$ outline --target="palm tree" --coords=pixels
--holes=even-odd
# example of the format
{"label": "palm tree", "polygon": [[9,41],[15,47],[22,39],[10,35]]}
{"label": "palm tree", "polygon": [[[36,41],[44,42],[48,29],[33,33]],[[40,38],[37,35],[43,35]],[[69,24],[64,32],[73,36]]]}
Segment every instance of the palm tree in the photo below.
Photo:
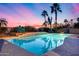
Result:
{"label": "palm tree", "polygon": [[44,27],[47,27],[46,23],[47,24],[46,16],[47,18],[48,14],[46,10],[43,10],[42,14],[41,14],[44,18],[45,22],[42,24],[46,26]]}
{"label": "palm tree", "polygon": [[2,33],[6,32],[7,28],[8,27],[6,27],[8,22],[7,22],[5,18],[0,18],[0,32]]}
{"label": "palm tree", "polygon": [[74,19],[69,20],[72,22],[73,20]]}
{"label": "palm tree", "polygon": [[51,14],[54,13],[55,13],[55,24],[57,24],[57,14],[58,12],[62,12],[61,8],[60,10],[60,5],[58,3],[54,3],[51,7]]}
{"label": "palm tree", "polygon": [[51,27],[52,23],[52,16],[51,19],[49,16],[48,18],[48,22],[50,26],[50,30],[52,26]]}
{"label": "palm tree", "polygon": [[73,20],[72,18],[70,21],[70,26],[72,29],[74,25]]}
{"label": "palm tree", "polygon": [[78,16],[77,21],[79,24],[79,18]]}
{"label": "palm tree", "polygon": [[66,25],[68,24],[68,20],[66,19],[64,19],[65,26]]}
{"label": "palm tree", "polygon": [[5,18],[0,18],[0,27],[6,27],[8,22],[7,22]]}
{"label": "palm tree", "polygon": [[47,20],[46,22],[45,20],[43,24],[46,28],[48,23]]}

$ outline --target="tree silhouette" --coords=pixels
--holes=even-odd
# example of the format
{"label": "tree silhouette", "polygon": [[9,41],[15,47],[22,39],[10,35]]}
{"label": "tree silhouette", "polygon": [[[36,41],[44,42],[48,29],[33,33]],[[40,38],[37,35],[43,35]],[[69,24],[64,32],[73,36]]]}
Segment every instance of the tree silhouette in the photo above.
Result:
{"label": "tree silhouette", "polygon": [[78,16],[77,21],[79,24],[79,18]]}
{"label": "tree silhouette", "polygon": [[72,22],[73,20],[74,19],[69,20]]}
{"label": "tree silhouette", "polygon": [[65,27],[68,28],[70,27],[69,21],[66,19],[64,19]]}
{"label": "tree silhouette", "polygon": [[51,7],[51,14],[54,13],[55,13],[55,24],[57,24],[57,14],[58,12],[62,12],[61,8],[60,10],[60,5],[58,3],[54,3]]}
{"label": "tree silhouette", "polygon": [[44,17],[45,22],[44,20],[43,26],[44,24],[46,28],[47,26],[47,22],[46,18],[48,15],[47,11],[45,10],[44,9],[41,15]]}
{"label": "tree silhouette", "polygon": [[77,19],[77,23],[74,24],[75,29],[76,28],[79,28],[79,16]]}
{"label": "tree silhouette", "polygon": [[46,28],[48,23],[47,20],[46,22],[45,20],[43,24]]}
{"label": "tree silhouette", "polygon": [[64,19],[65,26],[66,25],[68,24],[68,20],[66,19]]}
{"label": "tree silhouette", "polygon": [[8,23],[5,18],[0,18],[0,32],[4,33],[5,31],[6,33],[7,27],[7,23]]}
{"label": "tree silhouette", "polygon": [[52,28],[52,17],[50,18],[49,16],[48,18],[48,22],[50,26],[50,30]]}
{"label": "tree silhouette", "polygon": [[8,22],[7,22],[5,18],[0,18],[0,27],[6,27]]}
{"label": "tree silhouette", "polygon": [[72,18],[70,21],[70,26],[72,29],[74,25],[73,20]]}

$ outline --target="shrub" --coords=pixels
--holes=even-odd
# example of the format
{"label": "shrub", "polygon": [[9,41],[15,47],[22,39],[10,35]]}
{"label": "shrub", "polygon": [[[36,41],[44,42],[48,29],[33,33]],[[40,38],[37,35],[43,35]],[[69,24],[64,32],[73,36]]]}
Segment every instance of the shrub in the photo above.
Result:
{"label": "shrub", "polygon": [[79,28],[79,23],[75,23],[74,26],[74,28]]}
{"label": "shrub", "polygon": [[26,32],[36,32],[38,30],[32,26],[26,26],[25,29]]}

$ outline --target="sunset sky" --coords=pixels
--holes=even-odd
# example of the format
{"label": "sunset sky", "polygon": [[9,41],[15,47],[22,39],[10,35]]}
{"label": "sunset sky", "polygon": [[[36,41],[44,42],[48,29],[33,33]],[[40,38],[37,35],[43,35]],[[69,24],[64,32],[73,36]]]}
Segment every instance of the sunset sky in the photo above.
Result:
{"label": "sunset sky", "polygon": [[[12,27],[16,26],[21,25],[25,26],[30,25],[32,26],[41,25],[44,21],[43,17],[41,16],[42,10],[46,9],[44,10],[48,11],[48,14],[51,15],[50,11],[51,11],[50,7],[52,4],[45,3],[43,4],[38,3],[40,4],[37,3],[37,4],[32,3],[34,4],[30,3],[30,4],[25,3],[27,4],[14,4],[10,3],[12,4],[0,4],[0,18],[6,18],[6,19],[8,22],[8,26],[10,27],[14,26]],[[79,4],[60,4],[60,5],[62,12],[63,13],[58,12],[58,23],[63,23],[63,22],[65,18],[69,20],[72,19],[74,19],[75,22],[75,18],[78,17],[79,17]],[[52,24],[54,21],[54,14],[53,15],[52,14],[53,18]]]}

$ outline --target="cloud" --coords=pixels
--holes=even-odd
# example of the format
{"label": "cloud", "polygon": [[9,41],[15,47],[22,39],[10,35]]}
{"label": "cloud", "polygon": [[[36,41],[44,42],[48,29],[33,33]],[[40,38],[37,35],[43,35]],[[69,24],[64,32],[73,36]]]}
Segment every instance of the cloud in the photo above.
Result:
{"label": "cloud", "polygon": [[[14,5],[12,4],[12,5],[10,5],[9,7],[6,7],[6,6],[2,6],[2,8],[1,8],[3,12],[0,12],[0,17],[3,17],[6,18],[8,20],[8,26],[18,26],[18,25],[23,25],[24,26],[24,25],[38,25],[38,24],[41,24],[41,19],[36,16],[33,12],[34,11],[27,8],[24,5],[21,4],[15,4]],[[10,8],[9,8],[10,7]],[[16,12],[15,12],[16,11]]]}

